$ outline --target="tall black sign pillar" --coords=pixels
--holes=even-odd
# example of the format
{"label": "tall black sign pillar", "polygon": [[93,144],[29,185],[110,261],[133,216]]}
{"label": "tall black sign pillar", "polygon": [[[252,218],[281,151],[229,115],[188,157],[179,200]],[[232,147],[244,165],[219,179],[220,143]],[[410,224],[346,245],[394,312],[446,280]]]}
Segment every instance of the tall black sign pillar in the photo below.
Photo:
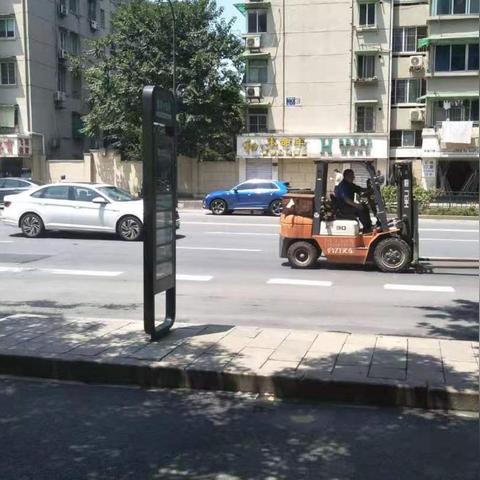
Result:
{"label": "tall black sign pillar", "polygon": [[[144,330],[154,340],[168,333],[175,320],[176,304],[176,227],[177,183],[176,174],[177,170],[176,147],[176,120],[175,103],[172,93],[158,87],[148,86],[143,89],[143,184],[144,206]],[[155,295],[165,291],[165,317],[162,323],[155,325]]]}

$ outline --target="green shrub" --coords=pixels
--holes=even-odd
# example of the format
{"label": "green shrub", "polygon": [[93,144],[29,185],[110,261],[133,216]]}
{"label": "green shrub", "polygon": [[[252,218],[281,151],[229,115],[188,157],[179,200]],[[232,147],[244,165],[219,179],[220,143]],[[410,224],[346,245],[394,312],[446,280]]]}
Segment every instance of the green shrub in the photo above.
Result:
{"label": "green shrub", "polygon": [[[419,186],[414,186],[413,192],[414,198],[418,203],[419,213],[423,213],[423,212],[430,204],[433,201],[438,197],[438,190],[426,190]],[[390,185],[383,187],[382,194],[386,207],[388,213],[392,213],[396,212],[397,192],[397,186]]]}
{"label": "green shrub", "polygon": [[467,205],[465,206],[437,207],[429,207],[425,209],[423,213],[429,215],[440,215],[463,216],[479,216],[479,207],[474,205]]}

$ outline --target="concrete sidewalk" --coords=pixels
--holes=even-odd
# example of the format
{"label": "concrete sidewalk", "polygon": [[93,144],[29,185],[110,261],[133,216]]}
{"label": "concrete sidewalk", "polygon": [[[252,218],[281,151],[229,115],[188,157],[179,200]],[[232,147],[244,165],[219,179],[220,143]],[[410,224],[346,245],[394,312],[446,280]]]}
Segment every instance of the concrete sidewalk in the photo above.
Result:
{"label": "concrete sidewalk", "polygon": [[94,319],[66,320],[60,317],[19,314],[0,319],[0,373],[99,383],[134,384],[149,387],[191,388],[250,392],[296,398],[439,409],[478,410],[478,342],[408,337],[364,335],[346,333],[272,329],[218,325],[177,324],[167,337],[152,344],[143,332],[141,322]]}

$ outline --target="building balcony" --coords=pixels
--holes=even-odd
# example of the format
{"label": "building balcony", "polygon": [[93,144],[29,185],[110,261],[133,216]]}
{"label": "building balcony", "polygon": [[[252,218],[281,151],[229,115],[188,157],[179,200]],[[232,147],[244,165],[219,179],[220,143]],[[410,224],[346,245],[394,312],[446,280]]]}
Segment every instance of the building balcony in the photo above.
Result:
{"label": "building balcony", "polygon": [[479,121],[472,122],[472,127],[468,126],[468,122],[447,121],[449,122],[436,122],[433,126],[423,129],[422,135],[423,139],[422,150],[422,157],[445,158],[468,158],[477,159],[479,147]]}
{"label": "building balcony", "polygon": [[0,134],[0,157],[8,157],[12,158],[23,157],[31,157],[32,153],[31,136],[27,135],[15,134],[5,134],[7,135]]}
{"label": "building balcony", "polygon": [[374,76],[370,77],[362,77],[356,78],[353,80],[356,85],[368,85],[377,84],[378,82],[378,78],[377,76]]}

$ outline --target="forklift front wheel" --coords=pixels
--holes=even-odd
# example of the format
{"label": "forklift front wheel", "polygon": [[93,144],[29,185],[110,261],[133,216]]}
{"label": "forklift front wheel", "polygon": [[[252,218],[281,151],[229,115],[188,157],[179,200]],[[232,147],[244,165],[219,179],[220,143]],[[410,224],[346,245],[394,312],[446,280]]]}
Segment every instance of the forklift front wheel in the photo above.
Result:
{"label": "forklift front wheel", "polygon": [[287,257],[290,263],[293,268],[308,268],[314,265],[318,259],[320,253],[317,247],[311,243],[303,241],[298,241],[289,246],[287,253]]}
{"label": "forklift front wheel", "polygon": [[379,269],[385,272],[396,273],[404,271],[410,264],[412,255],[410,246],[402,239],[395,237],[390,237],[379,242],[376,246],[374,252],[374,259],[375,263]]}

